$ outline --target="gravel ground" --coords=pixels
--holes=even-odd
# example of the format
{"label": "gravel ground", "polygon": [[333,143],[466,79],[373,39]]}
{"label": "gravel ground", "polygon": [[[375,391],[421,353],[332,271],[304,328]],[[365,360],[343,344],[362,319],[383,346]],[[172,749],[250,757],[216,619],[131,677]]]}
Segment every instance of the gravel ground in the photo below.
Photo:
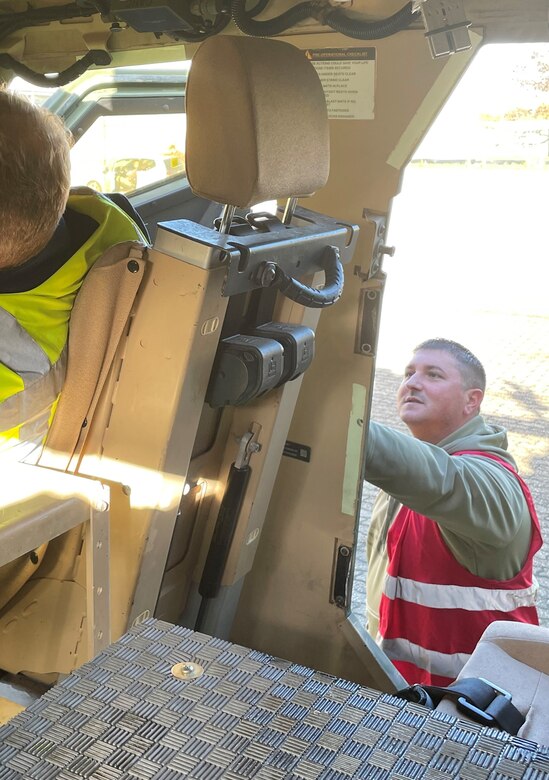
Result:
{"label": "gravel ground", "polygon": [[[538,606],[541,624],[549,626],[549,422],[549,307],[547,301],[549,226],[545,212],[549,187],[549,170],[442,169],[410,167],[391,217],[389,241],[397,246],[397,254],[384,265],[388,275],[377,361],[377,368],[372,407],[372,420],[403,428],[395,413],[395,397],[402,370],[414,346],[426,337],[441,336],[458,340],[475,352],[487,369],[488,383],[483,412],[488,421],[504,426],[509,433],[509,447],[534,497],[544,536],[548,541],[535,559],[535,570],[540,586]],[[365,600],[365,535],[375,490],[365,482],[357,549],[353,598],[355,609],[362,614]]]}

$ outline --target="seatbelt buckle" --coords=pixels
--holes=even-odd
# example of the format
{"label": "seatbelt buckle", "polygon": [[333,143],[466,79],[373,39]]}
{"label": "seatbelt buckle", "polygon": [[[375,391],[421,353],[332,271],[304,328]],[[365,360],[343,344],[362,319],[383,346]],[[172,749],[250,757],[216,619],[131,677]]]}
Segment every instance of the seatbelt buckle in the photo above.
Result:
{"label": "seatbelt buckle", "polygon": [[397,691],[395,695],[408,701],[417,704],[427,707],[432,710],[435,709],[435,704],[428,691],[420,684],[414,684],[404,689]]}
{"label": "seatbelt buckle", "polygon": [[[462,696],[457,698],[456,705],[457,709],[465,714],[474,721],[487,726],[499,727],[499,724],[495,717],[488,712],[477,707],[467,700],[465,697]],[[484,678],[479,677],[478,679],[490,687],[494,693],[494,697],[487,707],[489,707],[498,696],[501,696],[511,703],[512,695],[507,691]]]}

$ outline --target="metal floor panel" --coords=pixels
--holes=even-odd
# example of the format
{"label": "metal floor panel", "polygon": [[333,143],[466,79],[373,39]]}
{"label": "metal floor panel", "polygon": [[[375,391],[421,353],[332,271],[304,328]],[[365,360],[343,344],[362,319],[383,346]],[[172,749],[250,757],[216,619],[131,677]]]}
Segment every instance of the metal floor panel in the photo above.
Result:
{"label": "metal floor panel", "polygon": [[[132,630],[0,728],[0,780],[81,780],[181,780],[186,777],[195,780],[359,780],[463,778],[467,780],[538,780],[549,777],[549,748],[437,713],[341,679],[164,622],[149,620]],[[174,664],[189,661],[202,666],[205,672],[194,680],[179,680],[171,674]]]}

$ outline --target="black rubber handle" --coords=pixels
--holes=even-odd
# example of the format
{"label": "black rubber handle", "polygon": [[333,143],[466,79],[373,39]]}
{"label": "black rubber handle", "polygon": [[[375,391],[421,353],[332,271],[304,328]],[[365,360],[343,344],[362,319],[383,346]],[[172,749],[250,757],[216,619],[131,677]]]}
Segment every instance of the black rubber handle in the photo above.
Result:
{"label": "black rubber handle", "polygon": [[199,587],[199,594],[204,598],[215,598],[219,591],[235,529],[251,472],[250,466],[246,466],[240,469],[233,463],[230,470],[226,488],[219,511]]}
{"label": "black rubber handle", "polygon": [[306,285],[277,268],[274,286],[278,287],[282,294],[294,301],[309,308],[324,308],[332,305],[341,297],[344,283],[344,272],[340,260],[339,248],[332,246],[327,246],[324,251],[322,262],[325,278],[325,284],[322,290],[318,290]]}

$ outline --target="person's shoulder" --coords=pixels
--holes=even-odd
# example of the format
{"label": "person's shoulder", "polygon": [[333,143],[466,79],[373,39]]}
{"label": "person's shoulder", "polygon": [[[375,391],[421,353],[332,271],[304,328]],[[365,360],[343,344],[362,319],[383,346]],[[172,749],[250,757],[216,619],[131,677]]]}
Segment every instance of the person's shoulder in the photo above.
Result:
{"label": "person's shoulder", "polygon": [[508,450],[508,442],[506,429],[498,425],[490,423],[482,416],[478,415],[456,431],[440,445],[451,455],[459,454],[465,457],[481,457],[484,464],[488,463],[505,468],[504,464],[510,465],[515,471],[517,467],[514,459]]}

